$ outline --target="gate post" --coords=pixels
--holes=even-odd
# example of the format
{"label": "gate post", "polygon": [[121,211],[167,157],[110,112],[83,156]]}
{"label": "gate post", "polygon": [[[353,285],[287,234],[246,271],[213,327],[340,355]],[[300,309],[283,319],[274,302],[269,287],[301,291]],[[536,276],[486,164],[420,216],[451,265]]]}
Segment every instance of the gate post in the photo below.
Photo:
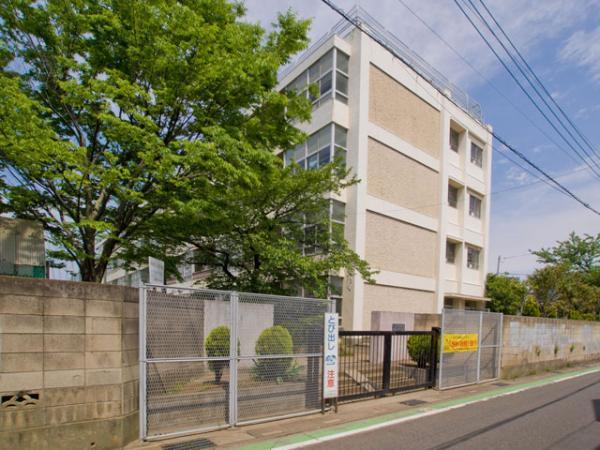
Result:
{"label": "gate post", "polygon": [[383,373],[382,388],[384,392],[388,390],[390,386],[391,364],[392,337],[392,332],[385,332],[384,337],[384,344],[383,367]]}
{"label": "gate post", "polygon": [[139,427],[140,439],[143,440],[147,437],[147,402],[146,373],[147,369],[146,364],[146,358],[147,354],[146,345],[146,293],[145,286],[139,286],[138,320],[139,328],[139,412]]}
{"label": "gate post", "polygon": [[438,342],[440,338],[440,327],[432,327],[431,332],[431,339],[432,337],[430,352],[430,363],[429,378],[428,382],[433,388],[435,385],[435,377],[437,369],[438,347]]}
{"label": "gate post", "polygon": [[238,311],[239,297],[237,292],[230,292],[230,340],[229,373],[229,387],[228,391],[229,397],[229,416],[228,418],[230,426],[235,426],[237,422],[238,381],[237,378],[238,373],[237,369],[238,361],[238,350],[237,346],[238,338]]}
{"label": "gate post", "polygon": [[477,378],[476,379],[478,384],[480,381],[480,375],[481,361],[482,329],[483,313],[481,310],[479,313],[479,324],[478,337],[477,344],[478,342],[477,353],[477,365],[476,374]]}

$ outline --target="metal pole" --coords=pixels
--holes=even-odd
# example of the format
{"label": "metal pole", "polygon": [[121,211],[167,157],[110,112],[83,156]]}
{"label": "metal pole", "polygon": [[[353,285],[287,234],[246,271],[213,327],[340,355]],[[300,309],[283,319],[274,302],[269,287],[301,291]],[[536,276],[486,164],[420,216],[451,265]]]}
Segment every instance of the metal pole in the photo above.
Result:
{"label": "metal pole", "polygon": [[501,259],[502,259],[501,255],[499,255],[497,261],[497,266],[496,275],[499,275],[500,269]]}
{"label": "metal pole", "polygon": [[139,289],[138,319],[139,323],[139,380],[139,427],[140,439],[144,440],[147,436],[147,405],[146,374],[147,369],[146,364],[146,308],[146,290],[144,286],[140,286]]}
{"label": "metal pole", "polygon": [[501,373],[502,353],[504,347],[503,342],[503,315],[504,314],[500,313],[499,330],[499,334],[497,350],[498,355],[497,356],[497,370],[496,377],[499,377]]}
{"label": "metal pole", "polygon": [[481,348],[482,342],[481,344],[482,332],[482,326],[483,312],[479,311],[479,325],[478,338],[477,343],[478,341],[477,358],[477,374],[476,372],[477,378],[477,383],[481,382],[480,381],[480,372],[481,352]]}
{"label": "metal pole", "polygon": [[445,315],[445,309],[442,309],[441,331],[440,336],[440,347],[439,351],[440,357],[439,363],[438,378],[438,389],[442,389],[442,376],[443,364],[444,342],[444,337],[445,329],[444,331]]}
{"label": "metal pole", "polygon": [[239,298],[237,292],[230,292],[230,339],[229,390],[229,422],[230,426],[235,426],[237,423],[237,396],[238,392],[237,379],[238,351],[237,345],[238,339],[238,304]]}

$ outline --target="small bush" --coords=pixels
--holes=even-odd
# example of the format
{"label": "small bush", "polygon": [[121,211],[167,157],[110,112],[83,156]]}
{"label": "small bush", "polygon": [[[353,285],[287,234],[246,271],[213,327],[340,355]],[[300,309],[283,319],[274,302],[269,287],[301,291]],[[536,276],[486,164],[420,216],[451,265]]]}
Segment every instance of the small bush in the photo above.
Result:
{"label": "small bush", "polygon": [[412,360],[416,362],[419,368],[425,368],[428,362],[431,345],[431,336],[427,335],[414,335],[409,337],[407,344],[408,353]]}
{"label": "small bush", "polygon": [[[292,354],[293,350],[293,341],[289,332],[285,327],[277,325],[266,329],[261,333],[256,343],[255,348],[256,355],[285,355]],[[293,358],[276,358],[274,359],[259,359],[255,360],[254,373],[257,378],[262,380],[287,379],[291,375],[290,372],[293,367]]]}
{"label": "small bush", "polygon": [[[205,340],[205,349],[207,357],[228,357],[230,353],[230,330],[228,326],[223,325],[215,328],[211,331]],[[224,360],[222,361],[208,361],[209,368],[215,373],[215,383],[219,385],[224,369],[229,366],[229,361]]]}

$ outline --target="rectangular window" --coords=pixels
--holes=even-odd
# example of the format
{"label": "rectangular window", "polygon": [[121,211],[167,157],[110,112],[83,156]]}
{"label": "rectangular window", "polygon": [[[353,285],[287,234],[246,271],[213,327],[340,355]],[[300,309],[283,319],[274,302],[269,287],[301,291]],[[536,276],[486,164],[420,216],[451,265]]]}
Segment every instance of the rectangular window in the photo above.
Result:
{"label": "rectangular window", "polygon": [[470,162],[479,167],[482,167],[483,163],[483,149],[475,143],[471,143],[471,151]]}
{"label": "rectangular window", "polygon": [[459,150],[459,146],[460,136],[459,132],[451,128],[450,131],[450,147],[453,151],[458,152]]}
{"label": "rectangular window", "polygon": [[466,300],[465,303],[465,310],[478,310],[478,302],[470,300]]}
{"label": "rectangular window", "polygon": [[458,202],[458,188],[451,185],[448,185],[448,203],[450,207],[457,208]]}
{"label": "rectangular window", "polygon": [[474,247],[468,246],[467,247],[467,267],[474,270],[478,270],[479,269],[480,261],[479,263],[480,257],[480,250]]}
{"label": "rectangular window", "polygon": [[450,298],[445,298],[444,301],[444,308],[448,309],[452,309],[454,306],[454,299]]}
{"label": "rectangular window", "polygon": [[[298,163],[302,167],[310,170],[319,168],[333,161],[334,157],[342,160],[345,165],[346,158],[347,147],[347,130],[336,124],[331,123],[310,136],[305,142],[284,153],[284,162],[286,166],[294,162]],[[332,155],[332,148],[334,150]]]}
{"label": "rectangular window", "polygon": [[447,240],[446,249],[446,262],[450,264],[454,264],[455,263],[456,253],[456,243],[451,242]]}
{"label": "rectangular window", "polygon": [[469,198],[469,215],[476,218],[481,218],[481,214],[482,200],[470,193]]}
{"label": "rectangular window", "polygon": [[[282,90],[287,91],[295,91],[302,95],[307,96],[313,104],[313,108],[316,108],[334,96],[337,100],[347,104],[348,102],[348,68],[349,56],[336,49],[332,49],[323,56],[295,79]],[[316,85],[316,92],[314,95],[309,93],[308,85]],[[336,67],[334,67],[334,52],[335,54]]]}

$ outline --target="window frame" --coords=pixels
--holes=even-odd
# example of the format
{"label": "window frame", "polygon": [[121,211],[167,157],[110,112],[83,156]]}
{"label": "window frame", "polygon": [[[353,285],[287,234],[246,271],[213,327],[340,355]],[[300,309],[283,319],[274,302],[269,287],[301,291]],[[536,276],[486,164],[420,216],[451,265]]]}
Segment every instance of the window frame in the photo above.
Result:
{"label": "window frame", "polygon": [[[448,196],[447,200],[448,202],[448,206],[454,208],[454,209],[458,209],[458,205],[459,197],[460,196],[459,192],[461,188],[457,187],[450,183],[448,183]],[[454,204],[453,205],[451,201],[451,197],[450,193],[452,189],[453,190],[457,193],[454,200]]]}
{"label": "window frame", "polygon": [[[302,143],[297,145],[293,148],[285,151],[283,157],[285,167],[288,166],[294,161],[302,168],[308,170],[319,168],[332,162],[343,152],[343,160],[345,166],[348,150],[347,138],[348,130],[335,122],[331,122],[312,134]],[[328,129],[329,135],[322,146],[318,144],[319,140],[318,134],[323,132]],[[317,147],[313,151],[309,150],[309,143],[313,138],[317,138]],[[328,149],[328,157],[326,161],[321,159],[322,153],[324,149]],[[316,161],[315,165],[309,167],[309,157],[312,161]],[[340,142],[336,141],[336,135],[340,137],[340,133],[343,137]]]}
{"label": "window frame", "polygon": [[[482,217],[483,202],[483,198],[473,193],[474,192],[469,192],[469,216],[477,219],[481,219]],[[472,200],[474,199],[478,201],[478,206],[477,210],[472,209],[473,204]]]}
{"label": "window frame", "polygon": [[[337,60],[340,53],[347,57],[349,64],[350,55],[348,55],[336,47],[332,47],[318,59],[283,88],[283,91],[290,90],[295,85],[299,86],[296,89],[300,95],[306,96],[311,102],[314,110],[330,99],[334,99],[348,105],[349,74],[337,66]],[[310,72],[314,67],[320,64],[331,53],[332,64],[322,74],[319,69],[319,75],[315,79],[311,79]],[[321,92],[323,79],[329,76],[331,77],[331,87],[325,91]],[[316,97],[312,99],[308,88],[311,84],[315,84],[318,89],[318,93]],[[338,88],[338,76],[346,79],[346,92]],[[304,78],[304,83],[298,82]]]}
{"label": "window frame", "polygon": [[[446,260],[446,263],[449,264],[455,265],[456,263],[456,254],[457,244],[458,243],[447,240],[446,243],[446,252],[445,256]],[[448,258],[449,254],[448,250],[450,249],[448,248],[452,248],[452,258],[451,260]]]}
{"label": "window frame", "polygon": [[[449,145],[451,150],[457,153],[459,153],[460,145],[460,137],[461,133],[457,130],[451,127],[450,126]],[[453,147],[453,140],[452,138],[454,132],[456,135],[456,148]]]}
{"label": "window frame", "polygon": [[[467,250],[467,268],[473,270],[480,270],[481,262],[480,264],[481,256],[481,249],[477,247],[470,245],[466,244]],[[471,256],[471,252],[476,252],[477,256],[475,261],[473,261]]]}
{"label": "window frame", "polygon": [[[470,156],[470,163],[480,168],[483,168],[483,147],[476,142],[472,141],[471,143]],[[478,150],[474,152],[475,149]]]}

